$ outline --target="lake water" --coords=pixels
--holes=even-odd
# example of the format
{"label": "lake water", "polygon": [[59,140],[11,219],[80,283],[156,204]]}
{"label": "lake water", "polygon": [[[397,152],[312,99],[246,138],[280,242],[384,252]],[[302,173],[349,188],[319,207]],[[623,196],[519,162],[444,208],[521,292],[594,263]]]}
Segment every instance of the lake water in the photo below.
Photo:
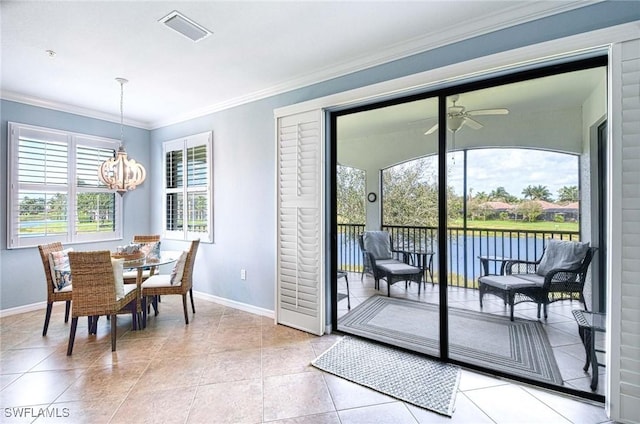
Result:
{"label": "lake water", "polygon": [[[516,238],[508,238],[489,236],[469,236],[465,237],[461,236],[454,239],[448,243],[449,265],[449,273],[457,274],[461,276],[465,275],[465,259],[466,261],[466,274],[468,279],[477,279],[481,274],[479,256],[495,256],[516,259],[534,261],[541,257],[543,250],[543,239],[536,236]],[[338,237],[338,269],[353,269],[350,265],[359,270],[362,265],[362,256],[361,251],[356,240],[345,240],[342,236]],[[490,261],[489,273],[500,273],[500,262]],[[437,273],[439,257],[435,241],[433,245],[435,253],[433,258],[434,270]]]}

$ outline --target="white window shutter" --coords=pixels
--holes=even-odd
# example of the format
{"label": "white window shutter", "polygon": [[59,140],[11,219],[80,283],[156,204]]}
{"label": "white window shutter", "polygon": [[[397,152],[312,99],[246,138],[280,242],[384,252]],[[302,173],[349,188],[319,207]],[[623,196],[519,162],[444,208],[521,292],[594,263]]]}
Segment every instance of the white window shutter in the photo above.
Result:
{"label": "white window shutter", "polygon": [[624,423],[640,423],[640,171],[640,39],[614,45],[611,58],[611,78],[614,103],[612,107],[612,139],[613,151],[612,182],[614,189],[611,212],[613,227],[609,255],[611,262],[609,273],[611,287],[610,296],[610,360],[607,364],[610,375],[608,406],[612,420]]}
{"label": "white window shutter", "polygon": [[323,244],[323,215],[322,211],[323,185],[322,115],[320,110],[316,110],[277,118],[277,197],[278,201],[277,222],[277,264],[276,322],[322,336],[325,327],[324,300],[324,284],[322,260]]}

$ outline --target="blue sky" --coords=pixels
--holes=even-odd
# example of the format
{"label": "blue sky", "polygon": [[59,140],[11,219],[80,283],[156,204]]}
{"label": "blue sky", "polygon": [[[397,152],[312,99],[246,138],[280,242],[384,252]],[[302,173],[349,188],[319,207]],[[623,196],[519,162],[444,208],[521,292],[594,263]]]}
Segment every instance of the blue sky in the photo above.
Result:
{"label": "blue sky", "polygon": [[[578,171],[579,163],[578,156],[537,150],[511,149],[480,149],[468,151],[468,188],[473,190],[473,194],[483,191],[488,194],[498,187],[504,187],[509,194],[522,198],[522,190],[529,185],[535,186],[540,185],[547,186],[555,200],[558,195],[558,190],[564,186],[578,186]],[[450,175],[449,184],[453,186],[456,194],[462,194],[462,152],[457,152],[454,164],[450,161],[449,165],[453,167],[453,171]]]}

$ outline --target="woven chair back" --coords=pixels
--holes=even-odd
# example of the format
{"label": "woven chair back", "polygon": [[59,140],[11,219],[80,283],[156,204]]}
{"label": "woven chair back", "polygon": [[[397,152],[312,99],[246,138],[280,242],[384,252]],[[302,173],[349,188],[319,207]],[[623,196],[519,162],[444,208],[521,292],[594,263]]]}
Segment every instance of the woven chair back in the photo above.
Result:
{"label": "woven chair back", "polygon": [[69,252],[69,260],[73,282],[72,299],[73,303],[72,312],[72,317],[100,315],[108,315],[116,312],[115,278],[111,261],[111,255],[109,251],[91,251],[89,252]]}
{"label": "woven chair back", "polygon": [[182,284],[183,290],[188,290],[192,288],[192,278],[194,265],[196,256],[200,241],[199,239],[191,241],[191,244],[183,273]]}
{"label": "woven chair back", "polygon": [[47,284],[47,292],[49,296],[53,295],[54,291],[54,285],[51,270],[50,257],[50,253],[61,251],[63,250],[63,245],[59,242],[54,242],[49,244],[39,245],[38,248],[42,261]]}
{"label": "woven chair back", "polygon": [[133,243],[152,243],[160,241],[160,235],[134,235],[133,238]]}

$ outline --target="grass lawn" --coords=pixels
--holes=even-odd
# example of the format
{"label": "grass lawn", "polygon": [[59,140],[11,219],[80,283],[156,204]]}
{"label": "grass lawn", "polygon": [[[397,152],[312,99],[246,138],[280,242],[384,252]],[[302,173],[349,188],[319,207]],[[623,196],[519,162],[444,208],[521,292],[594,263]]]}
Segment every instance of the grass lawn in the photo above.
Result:
{"label": "grass lawn", "polygon": [[[579,222],[555,222],[541,221],[533,222],[506,220],[468,220],[467,223],[468,228],[477,228],[503,230],[526,231],[534,231],[539,232],[550,231],[564,231],[575,232],[579,231]],[[451,222],[452,226],[462,226],[462,220],[456,220]]]}

